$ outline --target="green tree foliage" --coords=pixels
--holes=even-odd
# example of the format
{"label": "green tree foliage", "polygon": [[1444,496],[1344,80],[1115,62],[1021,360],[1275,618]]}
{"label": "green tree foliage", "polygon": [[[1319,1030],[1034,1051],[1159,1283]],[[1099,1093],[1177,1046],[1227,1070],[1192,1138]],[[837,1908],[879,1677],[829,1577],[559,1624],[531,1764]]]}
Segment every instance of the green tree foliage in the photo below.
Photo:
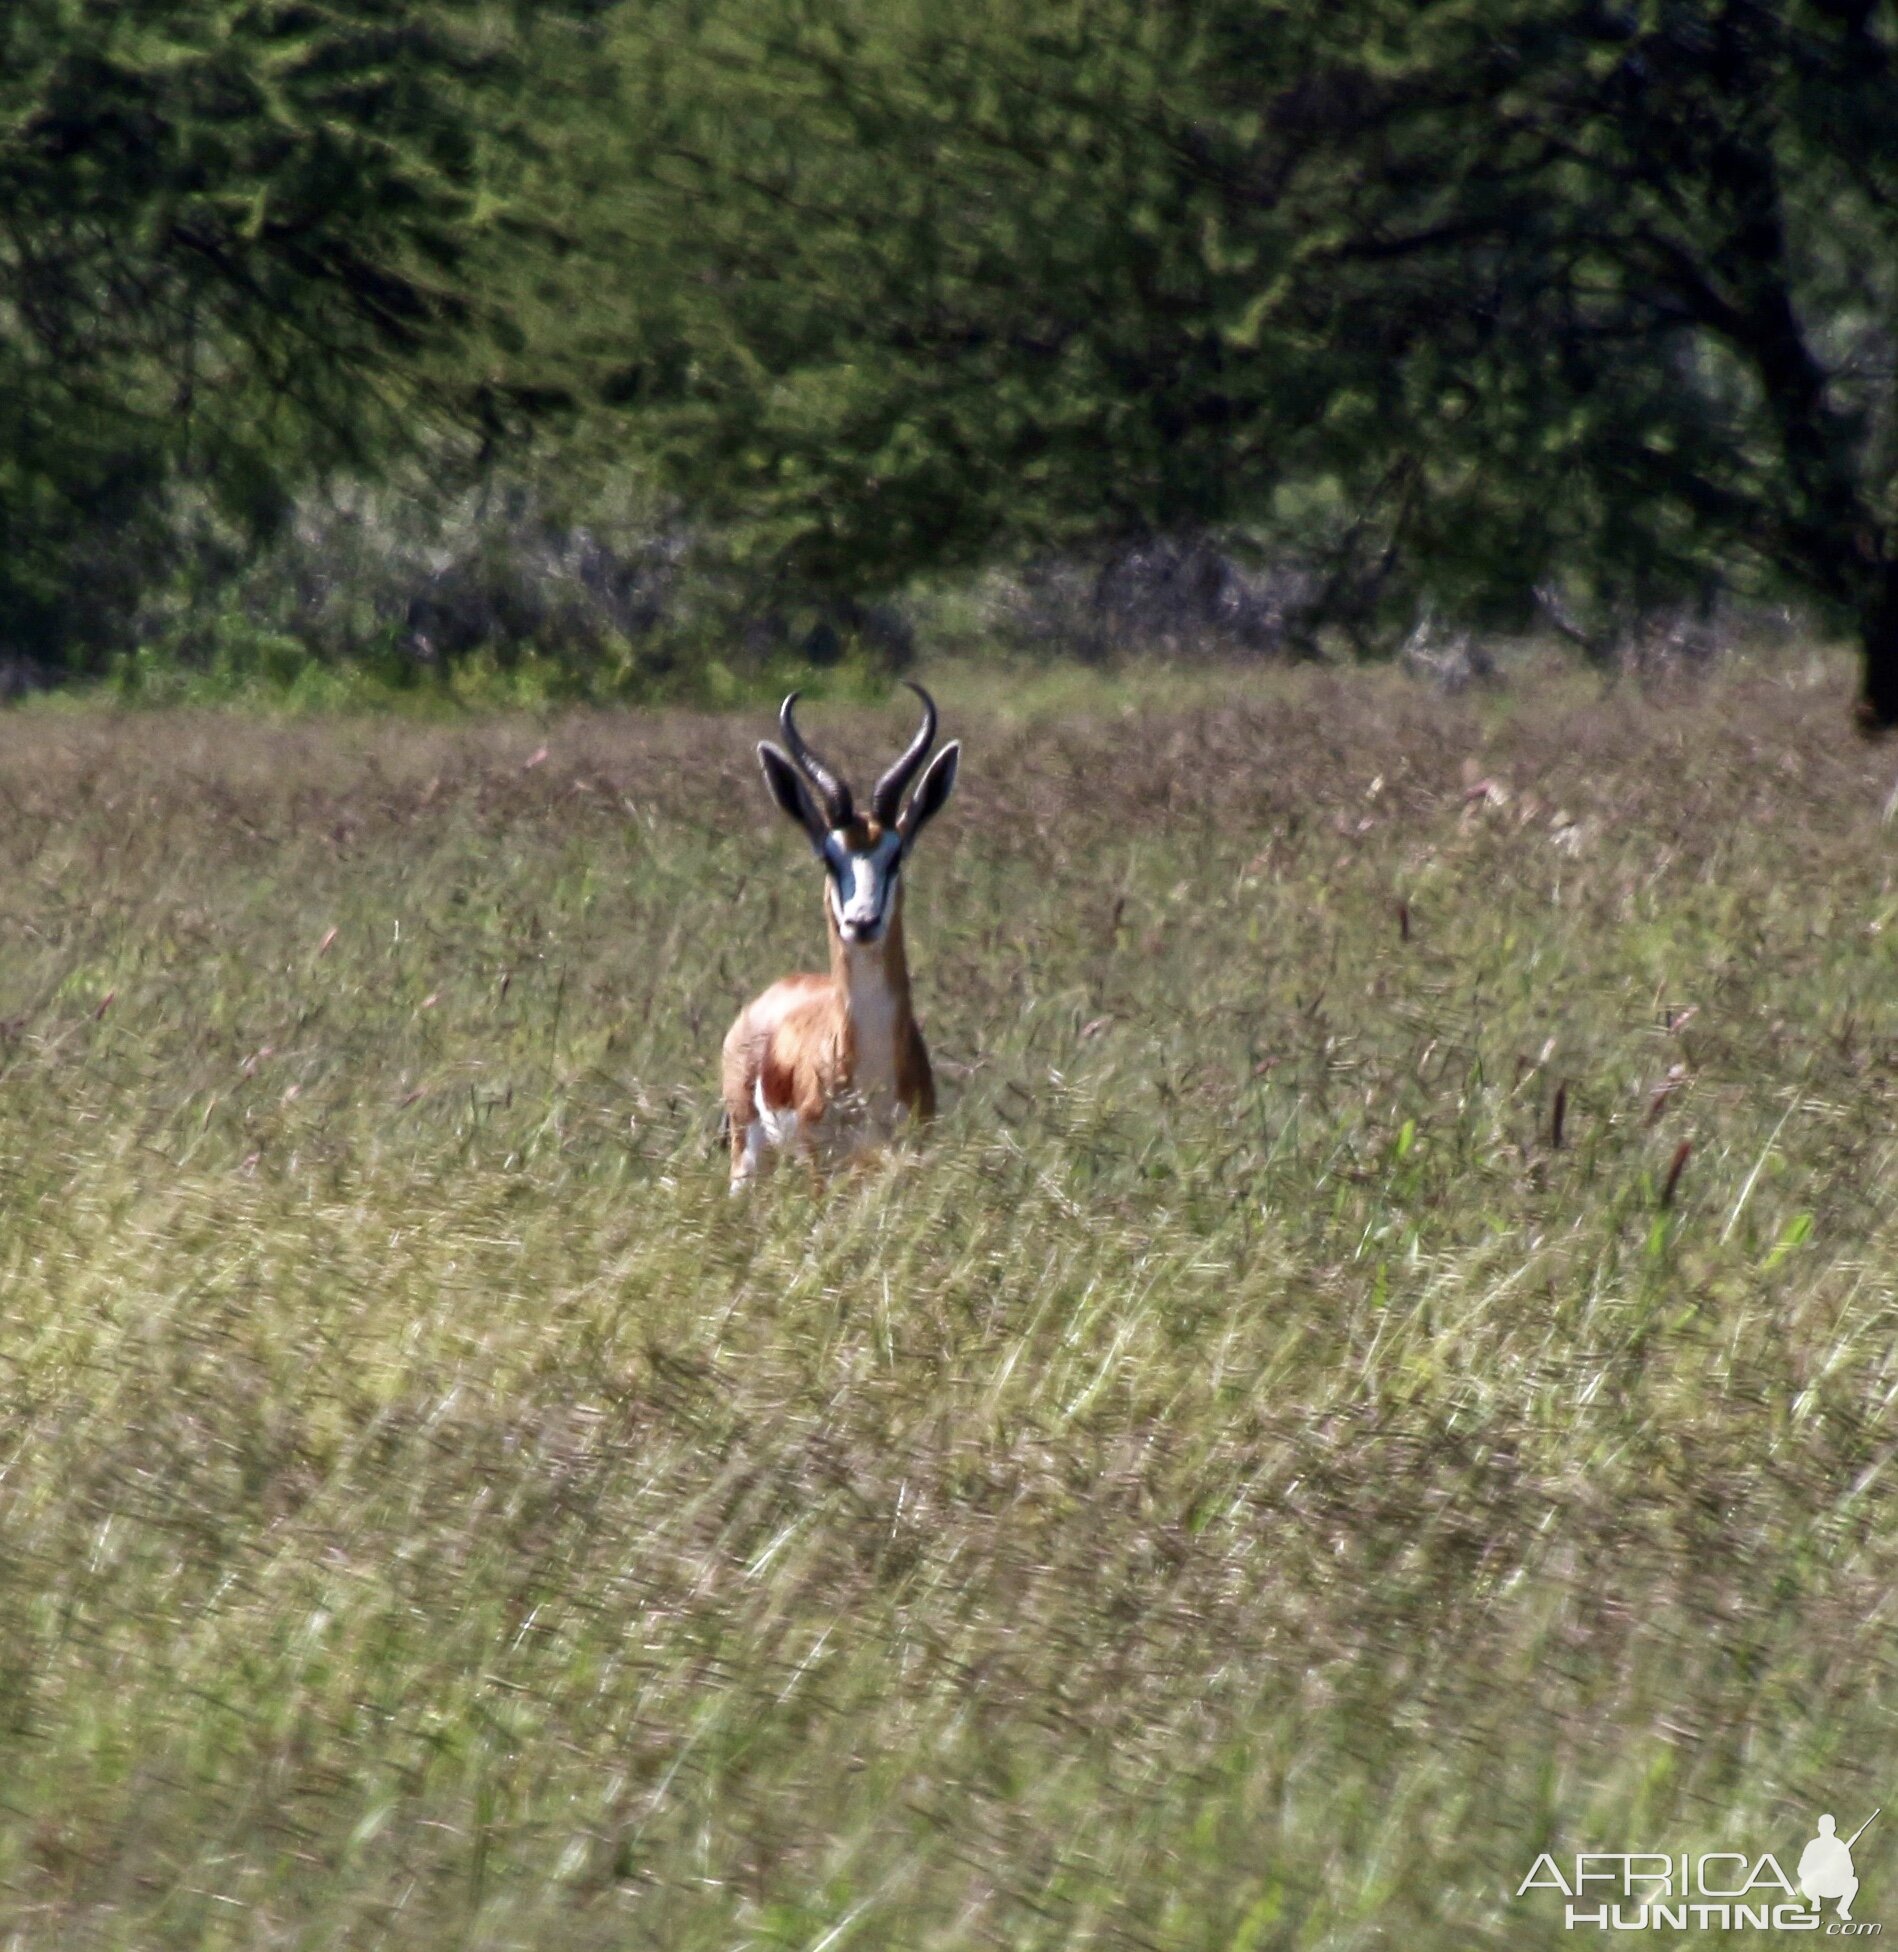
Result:
{"label": "green tree foliage", "polygon": [[338,0],[13,0],[0,13],[0,649],[78,665],[103,658],[141,585],[175,558],[177,502],[188,491],[253,535],[269,529],[299,481],[338,462],[366,468],[409,431],[430,388],[438,405],[480,406],[479,367],[440,364],[441,350],[489,312],[467,271],[494,214],[483,202],[488,153],[506,133],[507,21],[478,3]]}
{"label": "green tree foliage", "polygon": [[1345,620],[1386,627],[1427,597],[1472,616],[1521,616],[1551,582],[1600,604],[1639,606],[1724,580],[1809,602],[1864,644],[1866,721],[1898,724],[1898,335],[1898,10],[1880,0],[1172,0],[1076,0],[1025,10],[994,0],[704,0],[690,8],[623,8],[615,42],[628,89],[606,231],[631,274],[596,335],[608,396],[635,409],[679,488],[790,575],[848,588],[1077,536],[1226,528],[1323,557]]}

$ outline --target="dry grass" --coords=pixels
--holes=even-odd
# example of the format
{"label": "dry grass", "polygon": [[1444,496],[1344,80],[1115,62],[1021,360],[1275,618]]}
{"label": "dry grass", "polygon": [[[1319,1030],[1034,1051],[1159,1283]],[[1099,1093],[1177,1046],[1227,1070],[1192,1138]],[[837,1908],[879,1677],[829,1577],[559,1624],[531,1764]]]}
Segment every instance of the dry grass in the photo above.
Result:
{"label": "dry grass", "polygon": [[[794,1177],[734,1206],[713,1137],[716,1042],[745,992],[817,951],[815,870],[752,776],[753,720],[596,716],[441,727],[35,716],[0,723],[0,1212],[3,1216],[0,1944],[140,1947],[1517,1947],[1566,1942],[1556,1906],[1511,1895],[1539,1848],[1770,1849],[1794,1858],[1815,1811],[1888,1801],[1898,1540],[1888,1520],[1898,1352],[1898,888],[1878,813],[1891,765],[1844,739],[1840,672],[1816,686],[1744,676],[1656,707],[1558,689],[1448,704],[1387,680],[1235,679],[1220,699],[1075,685],[943,700],[969,758],[913,877],[909,932],[949,1110],[926,1153],[813,1197]],[[1861,1845],[1862,1918],[1898,1901],[1898,1826]],[[844,750],[881,750],[900,714],[821,717]]]}

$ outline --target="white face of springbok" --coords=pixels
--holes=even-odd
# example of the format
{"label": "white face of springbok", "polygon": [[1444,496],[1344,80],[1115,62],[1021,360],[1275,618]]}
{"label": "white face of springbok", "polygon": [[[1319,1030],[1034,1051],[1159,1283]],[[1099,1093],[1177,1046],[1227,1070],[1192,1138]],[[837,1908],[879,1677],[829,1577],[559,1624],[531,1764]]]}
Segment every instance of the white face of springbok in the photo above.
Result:
{"label": "white face of springbok", "polygon": [[847,945],[872,945],[882,938],[897,908],[903,843],[900,833],[880,830],[871,838],[867,823],[858,822],[850,828],[827,834],[819,850],[827,870],[827,896],[838,933]]}
{"label": "white face of springbok", "polygon": [[[900,908],[900,869],[919,832],[950,798],[959,762],[959,742],[948,743],[916,778],[935,738],[937,711],[923,688],[911,685],[924,703],[924,720],[917,737],[876,784],[869,816],[857,816],[849,786],[809,750],[792,718],[796,692],[785,699],[779,715],[789,753],[767,742],[757,748],[767,784],[779,808],[803,827],[825,867],[828,910],[841,940],[848,946],[869,946],[882,940]],[[903,797],[913,779],[917,782],[905,806]]]}

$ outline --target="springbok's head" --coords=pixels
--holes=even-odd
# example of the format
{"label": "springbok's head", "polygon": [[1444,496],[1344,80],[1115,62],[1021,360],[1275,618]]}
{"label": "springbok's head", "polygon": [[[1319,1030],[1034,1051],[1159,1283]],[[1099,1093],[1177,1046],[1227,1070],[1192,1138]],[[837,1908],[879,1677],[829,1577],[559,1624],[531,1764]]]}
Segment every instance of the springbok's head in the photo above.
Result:
{"label": "springbok's head", "polygon": [[924,705],[923,723],[912,742],[875,784],[868,816],[857,813],[849,785],[807,746],[794,721],[795,691],[785,698],[779,717],[787,751],[767,741],[757,748],[767,786],[780,809],[803,827],[826,869],[830,916],[843,943],[862,946],[879,942],[900,908],[900,865],[920,832],[948,800],[956,779],[960,742],[947,743],[920,773],[936,737],[938,712],[922,686],[910,684]]}

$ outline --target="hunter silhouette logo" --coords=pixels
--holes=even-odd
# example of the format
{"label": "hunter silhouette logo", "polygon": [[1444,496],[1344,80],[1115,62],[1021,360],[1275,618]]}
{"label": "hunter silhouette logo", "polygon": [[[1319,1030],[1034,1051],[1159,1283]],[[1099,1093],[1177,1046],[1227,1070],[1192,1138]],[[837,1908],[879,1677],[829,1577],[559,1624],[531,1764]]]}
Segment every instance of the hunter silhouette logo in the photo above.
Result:
{"label": "hunter silhouette logo", "polygon": [[1838,1841],[1834,1816],[1826,1814],[1819,1817],[1819,1833],[1806,1847],[1800,1859],[1798,1875],[1800,1893],[1816,1908],[1822,1908],[1824,1899],[1838,1899],[1837,1918],[1851,1921],[1850,1906],[1860,1887],[1853,1867],[1852,1848],[1881,1811],[1876,1810],[1847,1842]]}
{"label": "hunter silhouette logo", "polygon": [[[1847,1838],[1840,1838],[1833,1815],[1820,1815],[1816,1832],[1799,1856],[1796,1882],[1770,1852],[1754,1857],[1740,1851],[1670,1854],[1654,1851],[1581,1851],[1564,1863],[1548,1852],[1540,1854],[1516,1891],[1519,1899],[1536,1890],[1559,1891],[1566,1901],[1564,1927],[1613,1931],[1761,1929],[1853,1937],[1882,1935],[1881,1923],[1853,1920],[1852,1907],[1861,1890],[1852,1851],[1883,1809],[1877,1809]],[[1827,1903],[1837,1906],[1831,1918],[1824,1915]]]}

